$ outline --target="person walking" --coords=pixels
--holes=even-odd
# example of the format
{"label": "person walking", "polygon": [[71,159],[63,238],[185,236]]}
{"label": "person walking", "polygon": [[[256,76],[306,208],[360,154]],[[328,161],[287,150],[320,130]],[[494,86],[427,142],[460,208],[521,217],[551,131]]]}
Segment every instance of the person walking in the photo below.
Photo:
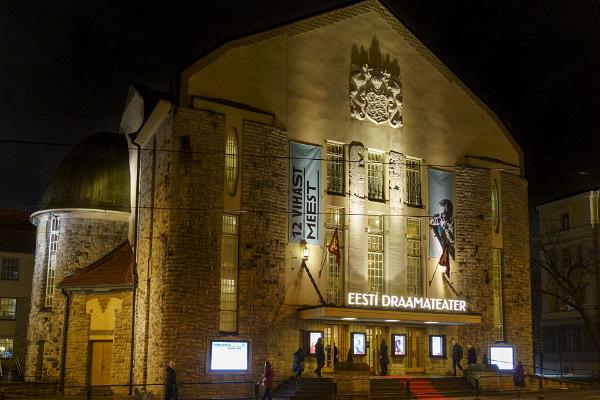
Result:
{"label": "person walking", "polygon": [[272,398],[271,392],[272,388],[273,381],[274,375],[274,371],[269,360],[265,361],[262,383],[265,387],[263,395],[262,400],[271,400]]}
{"label": "person walking", "polygon": [[453,346],[452,347],[452,360],[453,376],[456,376],[456,368],[460,369],[462,373],[463,369],[460,363],[463,356],[463,350],[461,346],[457,343],[454,341],[452,341]]}
{"label": "person walking", "polygon": [[477,354],[476,350],[472,344],[469,344],[468,346],[467,357],[468,363],[469,365],[478,363],[477,362]]}
{"label": "person walking", "polygon": [[295,373],[296,381],[296,385],[299,385],[301,382],[301,375],[304,369],[304,364],[305,358],[304,353],[302,348],[299,348],[293,355],[293,372]]}
{"label": "person walking", "polygon": [[382,377],[387,375],[387,367],[389,363],[388,352],[388,348],[384,340],[385,339],[382,339],[380,345],[380,357],[381,373]]}
{"label": "person walking", "polygon": [[166,381],[165,400],[179,400],[179,393],[176,378],[175,365],[175,361],[169,361],[166,370]]}
{"label": "person walking", "polygon": [[524,369],[522,361],[519,361],[516,368],[514,369],[513,376],[513,382],[515,387],[520,388],[525,387],[525,378]]}
{"label": "person walking", "polygon": [[316,344],[315,348],[316,354],[317,367],[314,371],[317,376],[322,377],[321,370],[324,365],[325,361],[325,353],[324,349],[323,338],[319,337]]}

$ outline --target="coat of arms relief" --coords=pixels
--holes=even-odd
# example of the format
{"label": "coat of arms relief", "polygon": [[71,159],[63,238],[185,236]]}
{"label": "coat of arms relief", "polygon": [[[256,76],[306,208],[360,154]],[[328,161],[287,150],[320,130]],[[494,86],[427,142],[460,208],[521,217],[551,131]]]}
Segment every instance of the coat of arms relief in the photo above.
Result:
{"label": "coat of arms relief", "polygon": [[350,79],[350,106],[351,116],[359,120],[367,120],[380,125],[388,125],[394,128],[402,127],[402,93],[399,75],[399,68],[395,59],[391,60],[389,56],[384,58],[379,48],[379,43],[375,37],[368,52],[362,46],[359,51],[355,45],[352,50],[352,69]]}

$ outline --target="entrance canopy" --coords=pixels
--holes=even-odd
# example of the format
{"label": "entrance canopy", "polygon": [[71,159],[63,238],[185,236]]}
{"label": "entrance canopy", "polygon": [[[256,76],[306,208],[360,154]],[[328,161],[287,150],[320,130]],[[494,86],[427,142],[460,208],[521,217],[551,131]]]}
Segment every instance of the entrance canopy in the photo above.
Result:
{"label": "entrance canopy", "polygon": [[299,318],[305,320],[351,321],[358,322],[404,323],[419,324],[467,325],[476,324],[481,324],[481,315],[472,313],[454,313],[424,312],[404,311],[373,309],[342,307],[330,306],[321,306],[313,308],[305,309],[299,311]]}

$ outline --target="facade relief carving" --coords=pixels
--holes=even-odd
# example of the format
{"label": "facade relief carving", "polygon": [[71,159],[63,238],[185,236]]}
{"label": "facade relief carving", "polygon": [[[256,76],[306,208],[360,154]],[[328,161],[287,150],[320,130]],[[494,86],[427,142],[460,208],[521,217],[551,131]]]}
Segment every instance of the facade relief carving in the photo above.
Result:
{"label": "facade relief carving", "polygon": [[388,125],[394,128],[400,128],[402,124],[402,90],[400,80],[400,69],[396,59],[392,59],[389,55],[384,56],[379,47],[379,42],[375,36],[368,51],[362,45],[359,51],[357,45],[353,46],[351,55],[352,69],[350,76],[350,108],[351,116],[359,120],[367,120],[379,125]]}

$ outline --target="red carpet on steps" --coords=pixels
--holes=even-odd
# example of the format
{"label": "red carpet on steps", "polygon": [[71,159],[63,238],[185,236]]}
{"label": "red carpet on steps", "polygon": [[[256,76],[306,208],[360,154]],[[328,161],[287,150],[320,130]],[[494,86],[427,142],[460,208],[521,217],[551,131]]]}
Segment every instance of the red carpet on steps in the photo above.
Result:
{"label": "red carpet on steps", "polygon": [[416,399],[439,400],[444,400],[448,398],[438,391],[432,384],[430,379],[424,378],[411,378],[407,379],[401,379],[404,381],[410,381],[410,385],[411,393]]}

